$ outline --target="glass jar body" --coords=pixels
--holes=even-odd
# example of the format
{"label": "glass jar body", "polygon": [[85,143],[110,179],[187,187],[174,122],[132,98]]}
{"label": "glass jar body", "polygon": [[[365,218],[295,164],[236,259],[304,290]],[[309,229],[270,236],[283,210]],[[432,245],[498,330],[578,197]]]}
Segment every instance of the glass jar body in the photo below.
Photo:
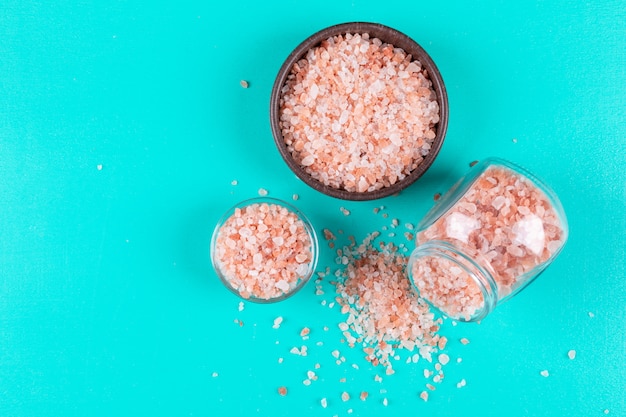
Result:
{"label": "glass jar body", "polygon": [[465,321],[475,321],[484,317],[498,304],[518,293],[537,277],[557,256],[566,242],[568,233],[567,221],[561,204],[553,191],[528,171],[505,160],[490,158],[475,165],[438,203],[418,225],[416,236],[416,248],[411,255],[408,268],[409,276],[422,297],[449,317]]}

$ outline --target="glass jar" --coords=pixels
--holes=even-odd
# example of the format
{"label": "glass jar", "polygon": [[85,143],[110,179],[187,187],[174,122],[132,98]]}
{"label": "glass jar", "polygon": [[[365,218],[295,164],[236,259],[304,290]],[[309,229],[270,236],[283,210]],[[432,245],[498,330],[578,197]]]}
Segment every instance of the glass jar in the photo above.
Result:
{"label": "glass jar", "polygon": [[211,260],[218,277],[229,290],[244,299],[261,303],[277,302],[286,299],[302,288],[314,273],[318,257],[318,243],[315,231],[307,217],[293,206],[281,200],[266,197],[250,199],[239,203],[227,211],[215,227],[211,242]]}
{"label": "glass jar", "polygon": [[494,309],[496,305],[512,297],[533,281],[556,257],[562,249],[568,237],[567,221],[562,206],[554,192],[528,171],[505,160],[489,158],[473,166],[468,174],[447,192],[418,225],[416,235],[416,247],[410,257],[407,269],[410,279],[422,298],[448,317],[462,321],[476,321],[482,319]]}

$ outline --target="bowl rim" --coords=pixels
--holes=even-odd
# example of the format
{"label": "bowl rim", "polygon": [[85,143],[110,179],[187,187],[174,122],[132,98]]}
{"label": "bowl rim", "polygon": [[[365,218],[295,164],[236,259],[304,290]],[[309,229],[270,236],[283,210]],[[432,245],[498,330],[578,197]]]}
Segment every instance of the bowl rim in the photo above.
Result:
{"label": "bowl rim", "polygon": [[[313,34],[300,43],[289,55],[283,63],[279,70],[272,89],[270,99],[270,123],[274,141],[282,158],[296,176],[308,185],[321,193],[344,200],[361,201],[380,199],[398,193],[419,179],[433,163],[443,144],[447,130],[449,109],[447,93],[443,79],[439,70],[430,56],[417,42],[402,32],[379,23],[363,22],[348,22],[334,25],[323,29]],[[436,134],[430,150],[421,163],[402,180],[397,182],[391,186],[368,192],[353,192],[328,186],[310,176],[299,164],[295,162],[284,141],[280,124],[280,101],[282,94],[282,89],[294,64],[304,57],[308,51],[330,37],[347,33],[368,33],[371,38],[377,37],[382,41],[404,49],[406,53],[411,54],[413,59],[419,60],[425,70],[432,84],[439,107],[440,119],[436,126]],[[398,45],[399,40],[403,45]]]}
{"label": "bowl rim", "polygon": [[[316,231],[313,225],[307,216],[299,209],[293,205],[283,200],[273,197],[254,197],[243,200],[230,207],[219,219],[214,227],[209,250],[209,254],[212,266],[218,278],[227,289],[243,300],[263,304],[279,302],[289,298],[306,286],[315,272],[319,257],[319,243]],[[279,296],[265,299],[253,296],[246,298],[236,289],[224,275],[219,267],[216,257],[216,252],[217,238],[222,227],[227,220],[235,213],[236,209],[247,207],[253,204],[262,204],[264,203],[276,205],[286,208],[289,211],[297,216],[302,222],[311,242],[311,250],[312,256],[306,275],[300,277],[296,285],[291,291],[284,293]]]}

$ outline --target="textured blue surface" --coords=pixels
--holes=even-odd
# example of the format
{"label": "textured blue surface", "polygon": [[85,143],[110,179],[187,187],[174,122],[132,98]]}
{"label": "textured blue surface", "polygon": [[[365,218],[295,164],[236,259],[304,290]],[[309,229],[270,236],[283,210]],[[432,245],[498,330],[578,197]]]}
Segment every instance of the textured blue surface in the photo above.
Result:
{"label": "textured blue surface", "polygon": [[[132,1],[26,2],[7,0],[0,7],[0,401],[1,416],[174,415],[277,416],[366,415],[569,416],[626,416],[626,122],[626,12],[622,1],[572,2],[377,2],[371,1],[269,2],[148,2]],[[362,352],[340,344],[340,310],[321,306],[321,299],[332,300],[332,287],[325,282],[325,296],[315,296],[313,284],[279,305],[247,305],[238,312],[239,300],[222,287],[209,265],[208,246],[214,224],[228,207],[266,187],[272,196],[289,200],[298,192],[298,205],[318,228],[342,229],[358,239],[390,222],[372,213],[373,208],[384,203],[390,216],[414,224],[426,213],[436,192],[443,192],[465,172],[468,161],[497,155],[523,165],[545,180],[561,198],[570,222],[570,240],[560,257],[539,279],[513,300],[502,305],[480,325],[444,325],[452,361],[445,369],[446,377],[426,404],[417,395],[424,389],[423,364],[398,364],[396,374],[375,383],[374,375],[382,372],[363,361]],[[447,85],[451,109],[448,135],[438,159],[425,176],[399,196],[375,202],[347,203],[320,195],[293,177],[274,147],[268,121],[269,95],[277,70],[292,49],[313,32],[336,23],[357,20],[379,22],[403,31],[422,45],[436,62]],[[301,382],[317,362],[319,379],[307,387]],[[334,252],[321,253],[320,269],[334,264]],[[309,356],[294,356],[289,349],[307,343]],[[330,353],[338,348],[347,361],[339,367]],[[311,327],[311,338],[304,343],[298,334],[303,326]],[[280,329],[271,329],[276,316],[286,318]],[[366,403],[357,399],[360,390],[371,393]],[[275,392],[282,384],[290,390],[285,398]],[[339,400],[343,390],[353,395],[349,403]],[[341,205],[353,212],[348,218],[340,214]],[[457,342],[460,336],[472,340],[466,347]],[[578,351],[575,360],[566,358],[569,349]],[[328,398],[328,409],[321,409],[320,398]],[[249,80],[249,89],[240,88],[241,79]],[[455,388],[462,377],[468,386]]]}

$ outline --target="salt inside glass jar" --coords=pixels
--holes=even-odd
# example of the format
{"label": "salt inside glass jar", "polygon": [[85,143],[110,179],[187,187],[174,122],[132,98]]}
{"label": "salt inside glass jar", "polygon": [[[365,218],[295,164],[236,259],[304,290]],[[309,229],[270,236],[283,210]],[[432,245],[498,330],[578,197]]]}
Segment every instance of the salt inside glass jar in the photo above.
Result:
{"label": "salt inside glass jar", "polygon": [[554,192],[528,171],[505,160],[490,158],[479,163],[448,192],[418,225],[416,236],[417,245],[410,257],[407,269],[410,279],[422,297],[448,317],[462,321],[476,321],[482,319],[494,309],[496,305],[510,298],[528,285],[552,262],[562,249],[568,237],[567,221],[562,206]]}
{"label": "salt inside glass jar", "polygon": [[237,295],[248,300],[263,303],[281,301],[292,295],[306,284],[314,272],[318,256],[318,244],[316,234],[309,220],[296,208],[281,200],[265,197],[246,200],[236,205],[226,212],[215,228],[211,244],[211,258],[213,266],[219,278],[226,287]]}

